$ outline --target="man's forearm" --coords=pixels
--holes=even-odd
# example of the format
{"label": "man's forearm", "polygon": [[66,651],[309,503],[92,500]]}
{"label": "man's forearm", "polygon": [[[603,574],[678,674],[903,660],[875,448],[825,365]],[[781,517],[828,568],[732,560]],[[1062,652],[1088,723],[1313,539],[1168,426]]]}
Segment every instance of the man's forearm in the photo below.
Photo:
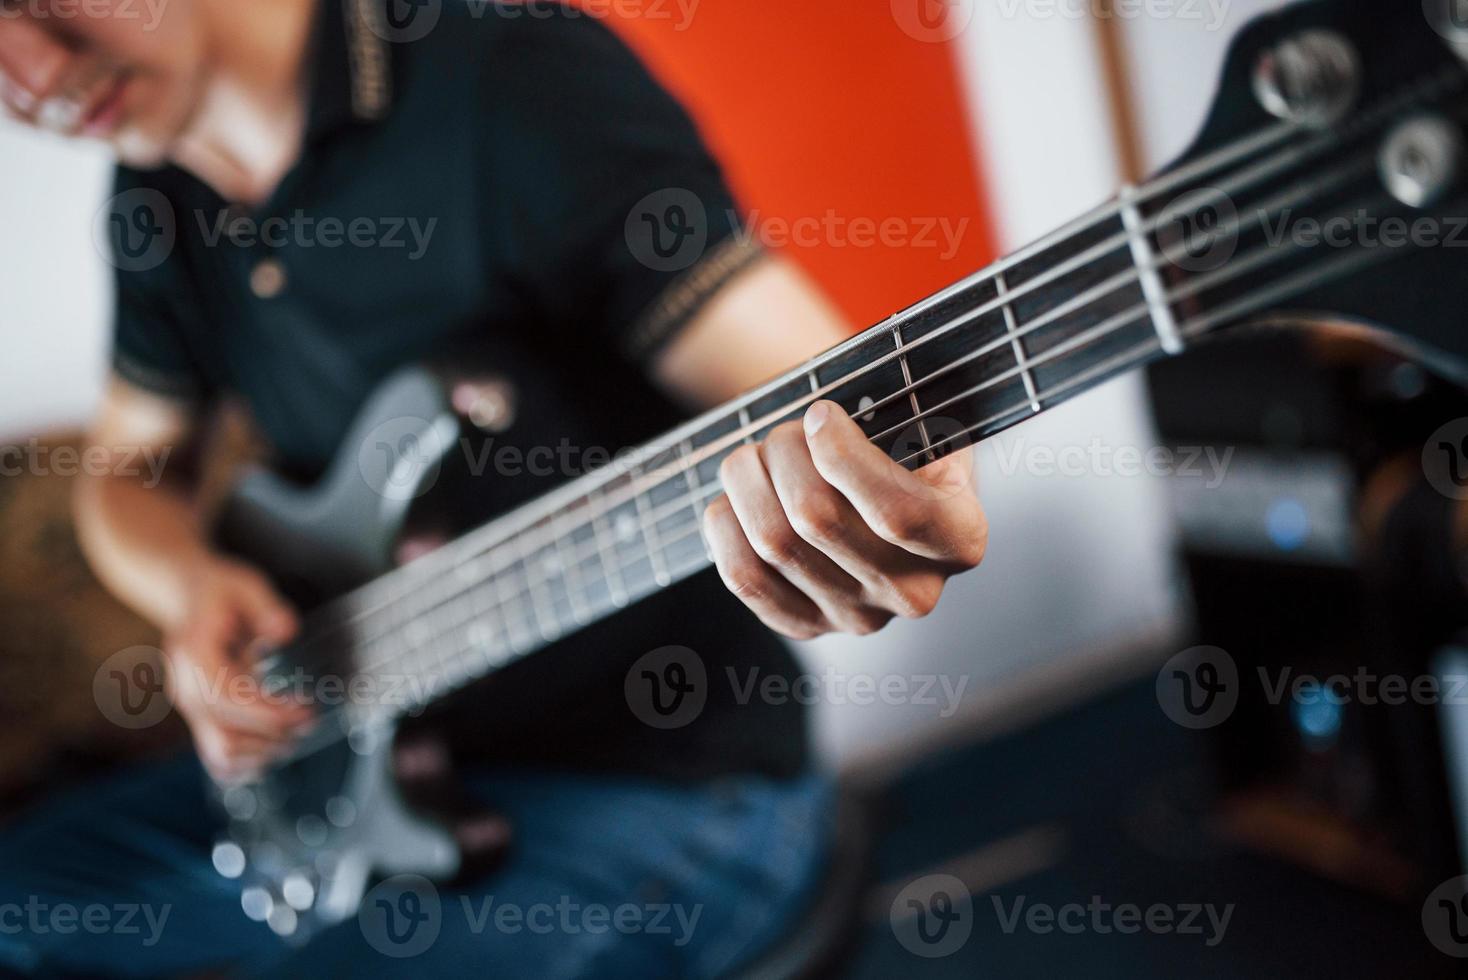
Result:
{"label": "man's forearm", "polygon": [[75,497],[76,524],[83,551],[94,572],[114,595],[165,631],[176,627],[184,619],[191,578],[212,556],[195,506],[182,490],[166,483],[150,488],[126,476],[83,476]]}
{"label": "man's forearm", "polygon": [[839,312],[804,273],[789,261],[770,257],[752,267],[726,286],[665,350],[653,366],[656,379],[667,390],[694,407],[707,408],[734,397],[816,355],[850,336],[850,328]]}

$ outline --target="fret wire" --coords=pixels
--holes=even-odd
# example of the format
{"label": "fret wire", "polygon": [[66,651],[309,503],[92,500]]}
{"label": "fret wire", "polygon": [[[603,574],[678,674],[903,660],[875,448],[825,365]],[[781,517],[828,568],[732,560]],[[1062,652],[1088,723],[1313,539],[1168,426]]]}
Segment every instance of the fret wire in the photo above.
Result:
{"label": "fret wire", "polygon": [[636,493],[633,499],[644,541],[647,546],[648,556],[653,568],[655,582],[660,585],[666,585],[670,578],[665,565],[664,558],[657,543],[657,533],[655,527],[649,526],[646,513],[648,504],[643,493]]}
{"label": "fret wire", "polygon": [[[700,479],[698,475],[696,465],[689,465],[685,463],[683,470],[686,480],[691,491],[690,495],[689,504],[693,511],[693,516],[696,523],[702,523],[702,513],[698,508],[697,500],[700,487]],[[686,441],[679,446],[679,457],[686,461],[692,449],[691,441]]]}
{"label": "fret wire", "polygon": [[[554,532],[553,546],[558,557],[569,603],[574,618],[583,625],[590,621],[591,612],[589,598],[585,583],[581,577],[579,564],[568,565],[565,553],[566,548],[572,544],[570,534],[562,532]],[[566,514],[560,516],[560,523],[564,526]]]}
{"label": "fret wire", "polygon": [[532,580],[532,557],[537,552],[525,553],[526,542],[524,538],[517,537],[510,540],[518,557],[518,563],[528,586],[528,592],[534,617],[541,635],[546,642],[553,642],[560,634],[559,623],[555,616],[553,604],[549,604],[549,600],[545,592],[545,580]]}
{"label": "fret wire", "polygon": [[615,560],[609,562],[607,557],[615,558],[615,542],[609,550],[606,522],[606,511],[596,504],[604,498],[598,492],[587,498],[594,510],[592,525],[596,549],[607,577],[609,593],[615,606],[622,607],[628,604],[627,592],[618,564]]}
{"label": "fret wire", "polygon": [[415,642],[420,673],[431,676],[444,670],[447,655],[439,652],[440,646],[444,645],[445,630],[434,626],[434,620],[442,618],[446,607],[455,603],[457,598],[451,597],[428,609],[423,615],[429,629],[437,629],[436,633],[424,642]]}
{"label": "fret wire", "polygon": [[[834,387],[847,382],[851,376],[862,372],[858,371],[851,374],[833,383],[830,387]],[[741,421],[748,420],[749,416],[747,405],[740,408]],[[1021,290],[1017,290],[1008,296],[1008,300],[1012,301],[1014,297],[1021,294]],[[745,421],[746,427],[750,427],[754,423]],[[920,384],[929,379],[920,379],[916,384]],[[1027,287],[1032,287],[1035,283],[1026,283]],[[778,417],[780,413],[771,413],[773,417]],[[876,366],[874,365],[867,365],[868,368]],[[929,337],[934,336],[931,334],[926,336]],[[916,345],[908,345],[912,347]]]}
{"label": "fret wire", "polygon": [[[517,590],[505,596],[505,585],[510,583],[516,562],[513,558],[509,564],[495,573],[492,578],[501,609],[514,610],[519,614],[515,617],[530,634],[538,631],[538,626],[532,623],[524,608],[524,603],[517,602],[523,593]],[[515,624],[508,615],[505,620],[506,632],[511,649],[517,651],[520,645],[515,636]]]}
{"label": "fret wire", "polygon": [[[1017,335],[1018,323],[1012,307],[1007,301],[1002,307],[1006,328],[1017,365],[1022,366],[1022,379],[1033,412],[1037,414],[1043,410],[1037,395],[1036,385],[1028,364],[1022,338]],[[995,276],[994,281],[999,297],[1003,298],[1007,290],[1006,276],[1002,271]]]}
{"label": "fret wire", "polygon": [[904,385],[910,392],[910,403],[919,429],[920,439],[930,461],[935,459],[931,451],[932,441],[928,431],[926,419],[921,413],[917,392],[913,385],[913,378],[907,356],[903,351],[904,345],[901,323],[896,323],[891,331],[896,349],[899,353],[898,360]]}
{"label": "fret wire", "polygon": [[502,632],[504,636],[504,645],[507,650],[513,646],[504,618],[495,605],[480,602],[488,593],[489,583],[484,581],[471,589],[471,593],[475,598],[470,607],[472,619],[475,626],[482,626],[485,667],[492,667],[491,654],[496,632]]}

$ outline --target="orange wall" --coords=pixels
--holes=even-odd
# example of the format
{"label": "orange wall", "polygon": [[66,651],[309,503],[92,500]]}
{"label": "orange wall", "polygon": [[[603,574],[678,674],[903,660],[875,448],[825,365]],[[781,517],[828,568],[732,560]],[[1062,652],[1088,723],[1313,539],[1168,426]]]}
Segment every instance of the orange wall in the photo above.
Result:
{"label": "orange wall", "polygon": [[[961,93],[955,44],[919,41],[905,33],[893,16],[893,3],[924,4],[934,0],[698,0],[683,30],[676,0],[630,0],[642,13],[612,23],[688,107],[726,168],[743,207],[768,219],[806,219],[805,230],[818,238],[818,245],[789,244],[781,250],[812,273],[860,328],[866,326],[986,264],[994,255],[994,235],[970,135],[974,121]],[[824,230],[831,210],[847,230]],[[857,232],[871,231],[876,241],[859,245]],[[608,9],[605,0],[583,0],[598,10]],[[925,235],[924,225],[942,219],[949,233],[937,224]],[[886,242],[879,240],[883,221],[888,221]]]}

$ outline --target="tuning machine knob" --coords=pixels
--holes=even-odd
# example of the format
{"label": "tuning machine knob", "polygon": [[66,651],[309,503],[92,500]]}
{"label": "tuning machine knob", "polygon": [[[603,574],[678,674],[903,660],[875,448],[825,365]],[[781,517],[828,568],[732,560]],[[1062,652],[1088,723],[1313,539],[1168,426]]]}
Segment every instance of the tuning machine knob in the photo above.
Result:
{"label": "tuning machine knob", "polygon": [[1457,125],[1440,115],[1424,114],[1409,119],[1397,125],[1389,134],[1379,155],[1379,171],[1388,192],[1401,203],[1416,209],[1429,207],[1438,202],[1456,183],[1461,168],[1464,151],[1463,134]]}
{"label": "tuning machine knob", "polygon": [[1350,41],[1337,32],[1323,29],[1310,29],[1296,34],[1269,48],[1259,57],[1254,76],[1254,93],[1264,109],[1279,118],[1314,128],[1324,128],[1337,122],[1356,103],[1361,83],[1361,65],[1358,53]]}
{"label": "tuning machine knob", "polygon": [[1468,60],[1468,0],[1423,0],[1423,8],[1429,23],[1436,32],[1446,40],[1454,53],[1461,59]]}

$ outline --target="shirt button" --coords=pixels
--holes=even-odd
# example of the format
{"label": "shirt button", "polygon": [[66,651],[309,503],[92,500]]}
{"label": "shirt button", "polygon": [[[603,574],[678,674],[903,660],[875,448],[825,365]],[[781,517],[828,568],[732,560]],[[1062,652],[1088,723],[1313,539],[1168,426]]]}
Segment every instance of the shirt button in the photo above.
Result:
{"label": "shirt button", "polygon": [[263,301],[276,298],[282,294],[287,284],[287,275],[283,263],[273,258],[268,258],[257,263],[252,270],[250,276],[250,287],[255,296]]}
{"label": "shirt button", "polygon": [[516,411],[516,391],[509,382],[498,378],[483,378],[459,382],[452,389],[451,399],[455,409],[481,431],[489,433],[504,433],[514,424]]}

